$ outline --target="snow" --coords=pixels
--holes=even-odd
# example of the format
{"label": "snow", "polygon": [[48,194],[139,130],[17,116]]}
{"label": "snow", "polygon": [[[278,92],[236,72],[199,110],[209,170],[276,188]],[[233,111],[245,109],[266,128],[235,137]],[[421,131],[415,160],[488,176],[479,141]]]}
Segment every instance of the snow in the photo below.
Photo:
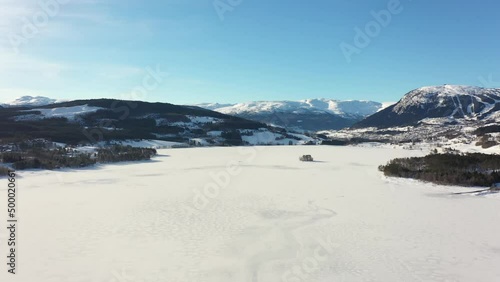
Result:
{"label": "snow", "polygon": [[89,154],[92,154],[97,152],[100,147],[96,146],[80,146],[75,148],[72,150],[79,153]]}
{"label": "snow", "polygon": [[[89,154],[96,153],[100,149],[114,144],[139,148],[152,148],[156,149],[177,148],[182,148],[189,147],[189,145],[184,143],[175,142],[159,140],[114,140],[107,142],[100,142],[94,146],[83,146],[71,147],[74,152]],[[68,146],[63,143],[54,143],[55,146],[64,148]]]}
{"label": "snow", "polygon": [[[119,145],[135,147],[140,148],[152,148],[156,149],[173,148],[187,147],[189,145],[188,144],[177,142],[166,141],[160,140],[126,140],[122,141],[114,140],[109,143],[114,144],[119,144]],[[105,142],[101,142],[99,146],[106,146]]]}
{"label": "snow", "polygon": [[[395,157],[419,156],[422,152],[397,149],[323,146],[279,146],[275,147],[250,147],[175,149],[159,150],[160,155],[149,162],[104,165],[83,170],[37,171],[21,172],[17,180],[19,187],[19,267],[17,275],[8,275],[4,267],[0,274],[0,281],[18,282],[117,281],[180,281],[184,282],[271,281],[498,281],[500,255],[499,194],[477,195],[452,195],[471,189],[439,186],[410,180],[384,178],[376,167]],[[304,154],[311,154],[317,162],[303,163],[297,158]],[[7,180],[1,180],[0,193],[6,196]],[[0,230],[1,242],[5,244],[6,232]],[[0,248],[0,257],[6,258],[6,248]],[[0,201],[0,210],[6,210],[6,201]],[[0,221],[6,222],[6,212],[1,212]]]}
{"label": "snow", "polygon": [[444,84],[446,85],[434,86],[428,86],[420,88],[418,90],[427,92],[431,92],[438,93],[443,96],[454,96],[458,94],[459,93],[476,93],[481,92],[481,91],[486,88],[472,86],[462,85],[454,85]]}
{"label": "snow", "polygon": [[[490,111],[494,108],[495,104],[500,102],[500,89],[458,85],[443,85],[441,86],[428,86],[416,89],[405,95],[398,104],[394,107],[393,111],[399,114],[404,113],[410,107],[415,107],[428,108],[432,107],[436,108],[441,107],[445,107],[447,103],[451,101],[454,105],[454,111],[451,116],[459,112],[465,117],[473,118],[490,114]],[[474,102],[481,103],[485,105],[484,109],[479,112],[474,108]],[[461,96],[466,96],[466,100],[470,100],[470,104],[463,106],[460,100]],[[493,100],[493,103],[484,102],[485,99]],[[466,113],[462,111],[465,107],[468,112]]]}
{"label": "snow", "polygon": [[500,154],[500,146],[498,145],[490,147],[486,149],[485,149],[480,146],[476,146],[474,141],[473,143],[468,144],[461,142],[450,142],[446,144],[444,144],[445,147],[457,150],[464,153],[474,153],[495,154]]}
{"label": "snow", "polygon": [[18,98],[13,101],[6,102],[5,104],[2,104],[2,106],[7,107],[12,107],[33,106],[42,106],[52,104],[60,101],[46,97],[38,96],[23,96]]}
{"label": "snow", "polygon": [[203,124],[210,123],[214,123],[221,122],[221,119],[216,118],[212,117],[200,116],[187,116],[191,121],[191,122],[196,124],[199,123]]}
{"label": "snow", "polygon": [[192,129],[197,128],[201,125],[207,124],[218,123],[222,122],[222,120],[218,118],[211,117],[205,116],[192,116],[188,115],[186,117],[191,121],[187,122],[178,122],[170,123],[168,122],[164,119],[157,120],[157,124],[168,124],[172,126],[176,126],[192,128]]}
{"label": "snow", "polygon": [[82,106],[64,107],[45,109],[41,109],[27,110],[30,111],[39,111],[40,115],[32,114],[21,116],[16,117],[16,120],[32,119],[49,118],[66,118],[69,120],[74,120],[80,115],[92,113],[105,108],[98,107],[94,107],[86,105],[80,105]]}
{"label": "snow", "polygon": [[210,146],[211,144],[206,140],[202,138],[192,138],[188,141],[190,141],[190,143],[195,145],[196,146]]}
{"label": "snow", "polygon": [[211,103],[201,103],[203,104],[198,104],[195,106],[200,107],[206,109],[213,110],[225,107],[229,107],[235,105],[233,104],[229,104]]}
{"label": "snow", "polygon": [[294,101],[260,101],[258,102],[252,102],[242,103],[227,107],[216,109],[216,111],[227,114],[255,113],[262,112],[272,112],[276,111],[283,112],[291,112],[295,111],[301,107],[301,103]]}
{"label": "snow", "polygon": [[380,103],[371,101],[361,101],[357,100],[343,101],[321,98],[323,99],[309,99],[298,101],[260,101],[232,104],[203,104],[197,105],[207,109],[214,110],[226,114],[238,115],[239,114],[251,114],[276,112],[303,113],[326,112],[344,116],[368,116],[380,110],[384,105]]}
{"label": "snow", "polygon": [[252,145],[256,145],[271,144],[275,145],[279,142],[275,140],[283,135],[280,134],[267,131],[258,132],[260,131],[255,131],[252,136],[244,135],[242,136],[242,140]]}
{"label": "snow", "polygon": [[[308,142],[316,142],[317,140],[302,134],[294,133],[288,133],[288,135],[301,139],[297,140],[294,138],[287,138],[283,135],[279,133],[272,132],[266,129],[261,129],[259,130],[242,130],[242,139],[246,144],[253,145],[290,145],[288,144],[296,145],[300,145],[304,144]],[[251,132],[251,135],[247,134]]]}
{"label": "snow", "polygon": [[419,124],[437,125],[443,125],[445,124],[454,122],[454,119],[451,117],[444,117],[440,118],[427,118],[420,120]]}

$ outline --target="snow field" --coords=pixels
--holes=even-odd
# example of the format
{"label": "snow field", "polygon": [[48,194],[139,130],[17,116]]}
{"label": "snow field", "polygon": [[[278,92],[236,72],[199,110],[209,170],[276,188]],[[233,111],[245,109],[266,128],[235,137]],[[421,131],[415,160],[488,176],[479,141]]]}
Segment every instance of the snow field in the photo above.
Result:
{"label": "snow field", "polygon": [[[329,281],[499,281],[500,271],[497,267],[500,257],[498,197],[494,196],[451,195],[467,188],[445,187],[408,180],[385,179],[376,168],[394,157],[419,156],[424,152],[388,148],[311,146],[280,146],[276,147],[253,147],[160,149],[159,156],[148,162],[106,165],[81,170],[41,171],[21,172],[18,179],[20,229],[19,274],[13,277],[0,270],[0,281],[100,281],[104,282],[117,281]],[[298,161],[298,156],[310,153],[317,162],[307,163]],[[0,248],[0,257],[5,257],[5,248]],[[6,193],[5,185],[0,185],[0,193]],[[0,210],[4,210],[6,202],[0,201]],[[0,213],[0,221],[5,221],[5,213]]]}

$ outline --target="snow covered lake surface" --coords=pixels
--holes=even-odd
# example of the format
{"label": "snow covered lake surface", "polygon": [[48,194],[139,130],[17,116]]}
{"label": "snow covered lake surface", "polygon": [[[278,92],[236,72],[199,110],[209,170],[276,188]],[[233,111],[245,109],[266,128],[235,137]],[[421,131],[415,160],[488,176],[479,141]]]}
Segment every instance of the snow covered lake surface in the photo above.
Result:
{"label": "snow covered lake surface", "polygon": [[[0,281],[47,282],[77,282],[206,281],[210,282],[241,281],[322,281],[500,281],[500,198],[496,195],[475,196],[450,194],[467,188],[437,186],[409,180],[385,179],[376,168],[394,157],[423,155],[420,151],[379,148],[310,146],[174,149],[159,150],[160,155],[150,162],[117,164],[82,170],[22,172],[19,177],[19,232],[18,275],[7,275],[5,263],[0,268]],[[5,229],[2,227],[0,257],[6,262]],[[310,163],[298,162],[299,155],[310,154],[318,161]],[[1,179],[1,199],[5,199],[7,182]],[[6,201],[1,200],[0,211],[6,211]],[[0,212],[1,222],[6,222],[6,212]]]}

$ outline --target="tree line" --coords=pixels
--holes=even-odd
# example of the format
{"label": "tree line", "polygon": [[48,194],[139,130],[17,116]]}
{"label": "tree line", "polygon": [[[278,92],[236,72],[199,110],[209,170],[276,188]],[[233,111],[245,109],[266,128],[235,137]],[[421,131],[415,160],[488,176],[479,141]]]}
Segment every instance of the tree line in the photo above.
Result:
{"label": "tree line", "polygon": [[107,163],[127,161],[133,161],[148,160],[158,153],[155,149],[147,148],[135,148],[130,146],[115,145],[98,149],[96,153],[87,153],[68,150],[64,148],[49,149],[45,148],[35,147],[16,152],[4,152],[0,153],[0,159],[3,163],[10,164],[15,170],[36,169],[45,169],[50,170],[62,168],[76,168],[90,166],[98,163]]}
{"label": "tree line", "polygon": [[500,155],[493,155],[477,153],[468,153],[466,154],[431,154],[424,157],[400,158],[389,161],[387,165],[380,166],[379,170],[383,172],[386,176],[417,179],[434,183],[448,185],[471,186],[478,186],[489,187],[496,183],[500,183]]}

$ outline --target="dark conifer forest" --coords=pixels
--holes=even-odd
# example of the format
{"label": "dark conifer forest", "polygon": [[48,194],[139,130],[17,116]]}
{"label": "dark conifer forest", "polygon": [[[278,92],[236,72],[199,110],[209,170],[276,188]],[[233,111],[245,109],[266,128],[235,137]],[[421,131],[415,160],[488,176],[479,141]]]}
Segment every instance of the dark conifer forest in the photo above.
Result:
{"label": "dark conifer forest", "polygon": [[489,187],[495,183],[500,183],[500,155],[493,155],[477,153],[471,153],[467,154],[431,154],[424,157],[400,158],[392,160],[386,165],[379,166],[379,170],[384,172],[385,176],[417,179],[438,184],[466,186],[478,186]]}

